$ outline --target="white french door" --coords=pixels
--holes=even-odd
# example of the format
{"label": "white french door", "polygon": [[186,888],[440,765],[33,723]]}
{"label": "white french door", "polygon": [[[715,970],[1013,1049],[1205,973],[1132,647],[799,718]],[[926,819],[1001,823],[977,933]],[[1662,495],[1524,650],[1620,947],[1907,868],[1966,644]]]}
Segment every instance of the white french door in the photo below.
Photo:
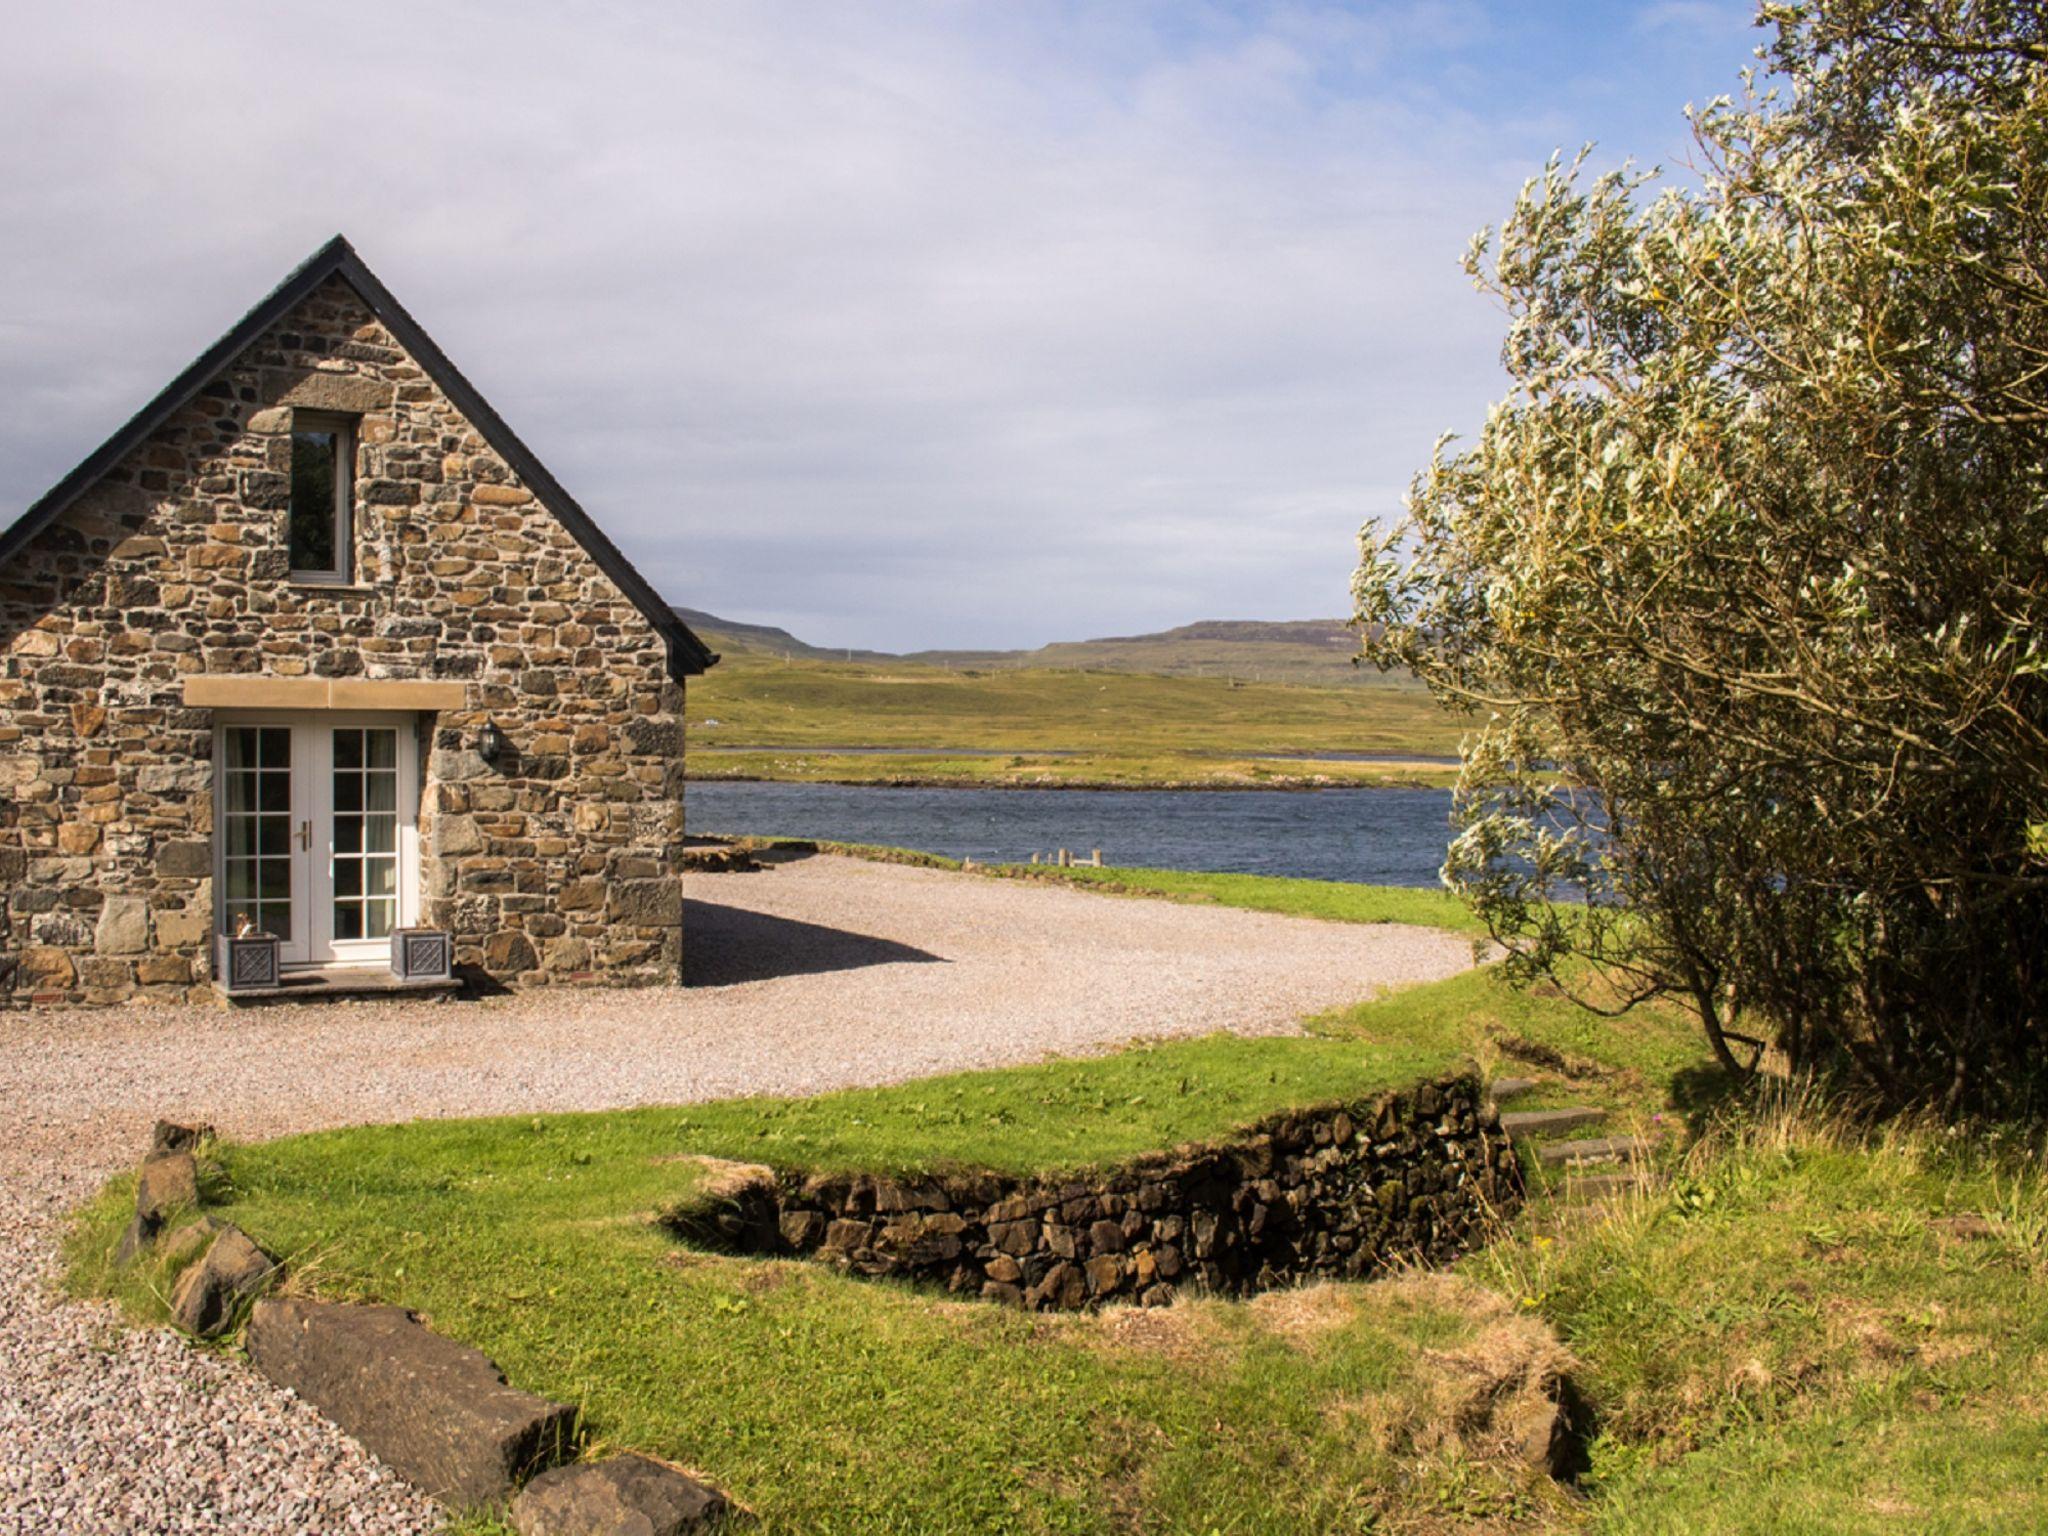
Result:
{"label": "white french door", "polygon": [[218,723],[216,745],[216,908],[222,932],[239,932],[243,923],[279,937],[282,964],[340,966],[385,963],[392,929],[417,922],[417,745],[410,716],[333,714],[226,717]]}

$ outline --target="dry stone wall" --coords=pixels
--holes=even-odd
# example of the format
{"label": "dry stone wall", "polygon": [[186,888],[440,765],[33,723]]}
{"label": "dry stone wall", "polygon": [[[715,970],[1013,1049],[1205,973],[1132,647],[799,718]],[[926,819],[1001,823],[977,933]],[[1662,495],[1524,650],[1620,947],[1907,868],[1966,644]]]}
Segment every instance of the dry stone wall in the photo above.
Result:
{"label": "dry stone wall", "polygon": [[[334,278],[274,326],[0,571],[0,1002],[182,999],[209,976],[213,905],[212,711],[184,705],[183,682],[194,675],[460,681],[465,704],[424,718],[428,749],[421,817],[423,918],[455,931],[457,964],[509,983],[675,981],[680,971],[683,703],[659,634],[343,281]],[[357,418],[355,584],[340,588],[291,583],[285,534],[293,410],[343,412]],[[493,767],[472,749],[486,717],[510,737],[513,753]]]}
{"label": "dry stone wall", "polygon": [[802,1255],[868,1276],[911,1280],[1035,1309],[1070,1309],[1112,1302],[1164,1305],[1183,1293],[1235,1295],[1321,1277],[1361,1279],[1400,1261],[1448,1263],[1519,1208],[1523,1194],[1518,1163],[1475,1077],[1454,1077],[1367,1101],[1281,1115],[1218,1147],[1159,1154],[1090,1178],[1019,1180],[975,1173],[910,1180],[841,1174],[724,1181],[714,1195],[671,1214],[670,1225],[686,1238],[744,1251]]}

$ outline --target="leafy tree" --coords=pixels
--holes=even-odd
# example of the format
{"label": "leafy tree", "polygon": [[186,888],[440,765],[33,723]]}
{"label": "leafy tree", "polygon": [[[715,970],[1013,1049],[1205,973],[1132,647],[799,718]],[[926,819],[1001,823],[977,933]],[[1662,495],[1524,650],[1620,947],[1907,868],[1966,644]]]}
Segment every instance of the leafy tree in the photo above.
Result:
{"label": "leafy tree", "polygon": [[1466,891],[1524,977],[1602,975],[1601,1007],[1667,994],[1690,1002],[1727,1066],[1850,1067],[1894,1104],[1935,1101],[1950,1111],[2023,1108],[2042,1084],[2048,936],[2048,43],[2038,0],[1821,0],[1763,6],[1768,74],[1694,114],[1698,159],[1689,185],[1554,160],[1466,256],[1474,280],[1506,308],[1509,391],[1469,446],[1443,439],[1396,526],[1366,532],[1354,592],[1368,660],[1415,670],[1440,696],[1472,711],[1447,880]]}

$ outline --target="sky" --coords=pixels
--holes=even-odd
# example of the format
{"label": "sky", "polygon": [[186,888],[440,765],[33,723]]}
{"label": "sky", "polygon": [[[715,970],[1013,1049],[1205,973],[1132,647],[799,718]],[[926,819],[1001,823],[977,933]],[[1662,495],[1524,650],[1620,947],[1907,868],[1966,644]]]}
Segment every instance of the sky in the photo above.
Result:
{"label": "sky", "polygon": [[1681,164],[1690,145],[1682,108],[1734,89],[1757,41],[1750,0],[1624,0],[1240,5],[941,0],[697,3],[269,3],[32,5],[11,0],[0,83],[0,522],[12,519],[332,233],[341,232],[660,591],[676,603],[788,628],[812,643],[893,649],[1026,646],[1218,619],[1341,616],[1361,523],[1390,515],[1441,432],[1474,432],[1500,392],[1500,315],[1459,269],[1464,247],[1554,150],[1595,143],[1595,164]]}

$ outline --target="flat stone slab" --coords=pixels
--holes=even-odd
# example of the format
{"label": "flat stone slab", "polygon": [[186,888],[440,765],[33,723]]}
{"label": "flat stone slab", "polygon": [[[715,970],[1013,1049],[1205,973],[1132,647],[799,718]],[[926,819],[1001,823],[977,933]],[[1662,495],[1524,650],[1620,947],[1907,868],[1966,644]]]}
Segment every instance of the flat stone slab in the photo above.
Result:
{"label": "flat stone slab", "polygon": [[517,1497],[511,1509],[512,1524],[525,1536],[682,1536],[707,1529],[721,1520],[732,1508],[723,1494],[663,1461],[630,1452],[601,1461],[563,1466],[536,1476]]}
{"label": "flat stone slab", "polygon": [[1596,1203],[1632,1193],[1647,1187],[1641,1174],[1634,1171],[1574,1176],[1568,1179],[1565,1186],[1566,1197],[1592,1203]]}
{"label": "flat stone slab", "polygon": [[1649,1143],[1640,1137],[1625,1136],[1555,1142],[1542,1145],[1536,1149],[1540,1160],[1544,1165],[1570,1167],[1588,1164],[1634,1161],[1648,1150]]}
{"label": "flat stone slab", "polygon": [[273,1297],[256,1303],[245,1338],[251,1361],[269,1378],[295,1392],[388,1465],[443,1503],[458,1509],[497,1505],[510,1498],[522,1477],[562,1461],[573,1452],[574,1409],[510,1387],[497,1367],[483,1353],[432,1333],[408,1310],[391,1306],[358,1306]]}
{"label": "flat stone slab", "polygon": [[1533,1091],[1538,1085],[1534,1079],[1518,1077],[1505,1077],[1493,1081],[1488,1087],[1488,1096],[1495,1103],[1505,1103]]}
{"label": "flat stone slab", "polygon": [[1500,1118],[1501,1129],[1512,1136],[1529,1136],[1546,1134],[1598,1123],[1606,1119],[1606,1111],[1594,1107],[1577,1106],[1564,1108],[1503,1113]]}

